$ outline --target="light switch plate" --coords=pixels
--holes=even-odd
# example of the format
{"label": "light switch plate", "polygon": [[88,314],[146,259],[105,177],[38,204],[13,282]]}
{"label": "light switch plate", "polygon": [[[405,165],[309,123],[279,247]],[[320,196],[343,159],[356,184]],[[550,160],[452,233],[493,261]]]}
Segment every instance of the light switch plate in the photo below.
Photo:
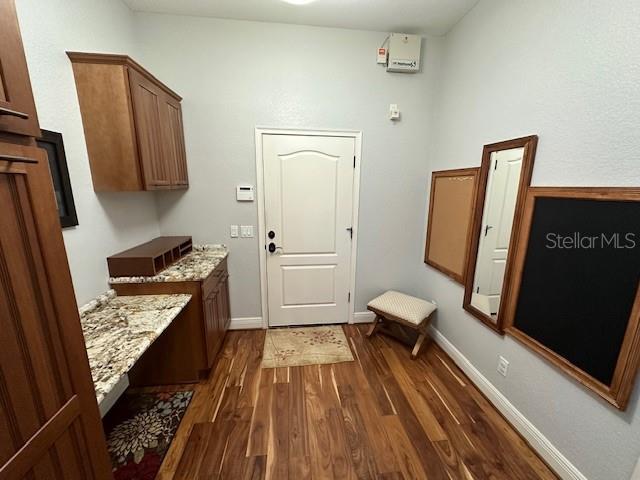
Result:
{"label": "light switch plate", "polygon": [[238,238],[239,234],[239,229],[238,225],[231,225],[230,228],[230,237],[233,238]]}
{"label": "light switch plate", "polygon": [[400,119],[400,111],[397,104],[390,104],[389,111],[389,119],[395,121]]}
{"label": "light switch plate", "polygon": [[240,234],[242,238],[252,238],[254,237],[253,226],[251,225],[247,226],[243,225],[244,226],[240,226]]}

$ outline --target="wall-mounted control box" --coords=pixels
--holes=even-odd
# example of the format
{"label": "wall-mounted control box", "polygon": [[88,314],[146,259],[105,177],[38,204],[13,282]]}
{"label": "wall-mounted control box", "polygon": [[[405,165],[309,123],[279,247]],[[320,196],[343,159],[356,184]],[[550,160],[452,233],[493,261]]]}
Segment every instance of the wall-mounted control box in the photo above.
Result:
{"label": "wall-mounted control box", "polygon": [[417,35],[411,35],[399,33],[391,33],[389,38],[387,71],[392,72],[402,72],[411,73],[418,72],[420,68],[421,37]]}
{"label": "wall-mounted control box", "polygon": [[250,185],[240,185],[236,187],[236,195],[237,201],[254,201],[254,187]]}

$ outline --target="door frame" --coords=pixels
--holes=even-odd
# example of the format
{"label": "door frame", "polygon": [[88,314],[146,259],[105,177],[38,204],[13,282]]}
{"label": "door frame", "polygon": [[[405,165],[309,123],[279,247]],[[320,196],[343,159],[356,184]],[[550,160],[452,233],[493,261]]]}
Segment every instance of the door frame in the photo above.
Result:
{"label": "door frame", "polygon": [[263,242],[266,235],[264,181],[263,136],[270,135],[340,137],[353,138],[355,142],[355,165],[353,183],[353,206],[352,217],[353,235],[352,239],[349,280],[349,287],[351,294],[348,311],[347,324],[353,324],[355,301],[356,266],[357,256],[359,201],[362,141],[362,131],[356,130],[339,130],[325,129],[311,130],[291,128],[281,128],[255,127],[256,162],[256,194],[258,210],[258,225],[260,276],[261,306],[262,312],[262,329],[269,329],[268,291],[267,276],[267,257]]}

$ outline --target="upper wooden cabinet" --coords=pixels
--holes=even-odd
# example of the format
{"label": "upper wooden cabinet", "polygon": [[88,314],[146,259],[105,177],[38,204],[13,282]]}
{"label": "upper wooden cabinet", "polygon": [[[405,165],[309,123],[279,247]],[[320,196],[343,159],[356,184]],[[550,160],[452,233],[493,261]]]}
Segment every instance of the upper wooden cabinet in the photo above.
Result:
{"label": "upper wooden cabinet", "polygon": [[72,61],[95,191],[132,191],[188,188],[188,179],[180,97],[128,56],[69,52],[68,56]]}
{"label": "upper wooden cabinet", "polygon": [[40,133],[29,76],[15,9],[14,1],[2,0],[0,4],[0,132],[36,137],[40,137]]}

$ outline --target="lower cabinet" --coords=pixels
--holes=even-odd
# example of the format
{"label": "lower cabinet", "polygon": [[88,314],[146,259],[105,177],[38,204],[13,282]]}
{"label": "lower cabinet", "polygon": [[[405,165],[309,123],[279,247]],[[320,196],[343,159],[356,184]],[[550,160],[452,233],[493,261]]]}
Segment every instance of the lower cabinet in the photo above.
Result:
{"label": "lower cabinet", "polygon": [[214,360],[222,345],[222,341],[230,323],[228,275],[223,274],[216,282],[212,290],[208,292],[204,301],[204,306],[206,330],[207,355],[209,359]]}
{"label": "lower cabinet", "polygon": [[135,295],[185,293],[193,296],[181,314],[144,354],[129,373],[130,384],[134,386],[179,383],[191,383],[199,381],[214,366],[216,357],[221,348],[230,323],[229,294],[227,264],[225,259],[204,281],[112,284],[112,288],[120,295]]}

